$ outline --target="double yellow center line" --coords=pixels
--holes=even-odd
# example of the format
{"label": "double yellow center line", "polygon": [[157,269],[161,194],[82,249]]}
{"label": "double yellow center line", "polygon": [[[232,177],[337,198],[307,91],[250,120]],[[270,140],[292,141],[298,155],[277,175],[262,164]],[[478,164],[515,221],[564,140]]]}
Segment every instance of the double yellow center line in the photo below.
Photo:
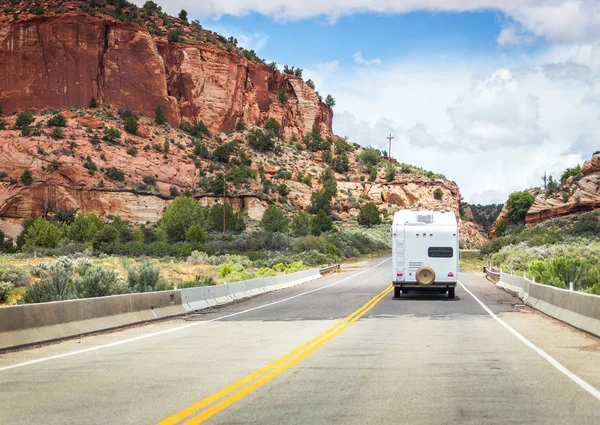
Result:
{"label": "double yellow center line", "polygon": [[247,395],[297,363],[340,333],[353,323],[362,317],[387,295],[393,290],[390,285],[375,297],[331,328],[268,365],[259,369],[246,377],[211,395],[193,404],[158,423],[158,425],[174,425],[186,419],[183,425],[199,424]]}

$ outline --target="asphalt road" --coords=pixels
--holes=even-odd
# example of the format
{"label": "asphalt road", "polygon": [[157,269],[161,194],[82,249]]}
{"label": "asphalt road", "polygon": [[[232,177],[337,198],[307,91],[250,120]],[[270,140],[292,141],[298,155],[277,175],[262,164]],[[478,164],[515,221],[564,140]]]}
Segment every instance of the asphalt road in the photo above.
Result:
{"label": "asphalt road", "polygon": [[[600,386],[600,341],[522,306],[514,299],[478,275],[462,273],[454,301],[441,294],[409,294],[395,301],[388,289],[390,261],[380,259],[344,267],[343,272],[294,288],[265,295],[202,314],[0,355],[0,424],[152,424],[161,423],[266,424],[600,424],[600,400],[593,395]],[[561,371],[526,343],[532,344],[565,369]],[[474,296],[490,309],[498,321],[483,308]],[[579,378],[589,385],[587,390],[575,381]],[[521,340],[498,320],[523,336]]]}

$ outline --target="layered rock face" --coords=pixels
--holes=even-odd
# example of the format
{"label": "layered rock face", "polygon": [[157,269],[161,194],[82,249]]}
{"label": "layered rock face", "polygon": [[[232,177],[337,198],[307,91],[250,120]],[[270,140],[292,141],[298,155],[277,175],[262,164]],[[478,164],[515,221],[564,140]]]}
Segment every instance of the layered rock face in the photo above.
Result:
{"label": "layered rock face", "polygon": [[[526,217],[527,224],[532,225],[538,224],[550,218],[557,217],[563,217],[582,212],[591,211],[600,208],[600,153],[596,153],[590,160],[584,162],[581,178],[577,179],[570,177],[555,198],[546,198],[543,194],[537,196],[535,202],[529,210]],[[564,192],[565,198],[561,197]]]}
{"label": "layered rock face", "polygon": [[[64,108],[76,105],[87,105],[93,96],[101,103],[140,112],[152,117],[157,104],[165,108],[169,123],[176,125],[183,121],[194,123],[203,121],[211,131],[229,133],[240,119],[251,125],[262,125],[270,116],[282,123],[283,135],[301,137],[318,125],[324,133],[331,134],[332,110],[322,103],[316,93],[299,78],[281,74],[269,66],[252,62],[236,54],[202,45],[171,43],[150,34],[147,28],[134,23],[125,23],[108,18],[71,13],[58,15],[31,18],[14,22],[0,21],[0,107],[6,112],[29,109]],[[278,94],[283,89],[289,98],[285,104],[279,103]]]}

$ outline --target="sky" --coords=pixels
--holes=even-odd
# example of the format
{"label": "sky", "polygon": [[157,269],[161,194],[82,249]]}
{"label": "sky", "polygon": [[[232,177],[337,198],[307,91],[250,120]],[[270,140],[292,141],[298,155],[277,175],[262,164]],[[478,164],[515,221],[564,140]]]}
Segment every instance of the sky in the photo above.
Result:
{"label": "sky", "polygon": [[387,135],[393,134],[392,157],[440,173],[458,184],[465,201],[483,204],[504,202],[511,192],[540,185],[544,171],[558,179],[564,169],[581,163],[600,147],[600,0],[205,0],[201,2],[172,0],[161,4],[166,12],[176,14],[183,8],[207,28],[237,39],[242,46],[256,51],[262,59],[303,68],[305,79],[311,78],[322,95],[331,94],[335,99],[333,131],[351,141],[387,150]]}

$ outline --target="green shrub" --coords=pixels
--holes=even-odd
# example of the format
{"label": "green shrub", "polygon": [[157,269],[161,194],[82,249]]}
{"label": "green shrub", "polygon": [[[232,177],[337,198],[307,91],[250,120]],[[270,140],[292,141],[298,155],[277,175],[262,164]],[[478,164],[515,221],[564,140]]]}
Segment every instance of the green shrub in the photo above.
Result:
{"label": "green shrub", "polygon": [[28,288],[24,300],[28,303],[38,303],[73,299],[77,298],[73,276],[73,263],[68,257],[59,257],[55,263],[43,263],[31,267],[31,274],[35,277],[40,278],[38,282]]}
{"label": "green shrub", "polygon": [[194,224],[198,224],[202,225],[204,219],[202,214],[202,210],[199,204],[191,198],[187,197],[177,197],[167,206],[159,223],[158,229],[159,233],[164,234],[168,242],[173,243],[186,240],[186,234],[189,228]]}
{"label": "green shrub", "polygon": [[76,270],[79,274],[74,281],[75,290],[78,298],[90,298],[108,296],[121,294],[129,292],[127,288],[124,283],[116,272],[111,270],[106,270],[89,262],[88,264],[79,262],[79,264],[76,263]]}
{"label": "green shrub", "polygon": [[92,97],[89,103],[89,108],[91,108],[93,109],[98,107],[98,103],[95,97],[92,96]]}
{"label": "green shrub", "polygon": [[309,209],[310,212],[315,213],[319,211],[323,211],[328,215],[331,211],[331,205],[332,195],[324,190],[319,191],[312,192],[311,199],[311,205]]}
{"label": "green shrub", "polygon": [[435,199],[438,200],[442,200],[443,196],[443,192],[441,188],[436,188],[433,193]]}
{"label": "green shrub", "polygon": [[377,207],[374,203],[370,202],[362,206],[359,213],[358,219],[358,223],[363,226],[370,228],[373,226],[381,223],[381,219],[379,211]]}
{"label": "green shrub", "polygon": [[106,169],[105,168],[105,175],[110,179],[122,182],[125,180],[125,176],[123,172],[117,168],[113,166]]}
{"label": "green shrub", "polygon": [[219,272],[219,276],[222,278],[224,278],[228,276],[232,273],[232,265],[230,264],[223,264],[218,268]]}
{"label": "green shrub", "polygon": [[56,127],[52,129],[50,136],[55,140],[59,140],[64,139],[64,134],[62,128]]}
{"label": "green shrub", "polygon": [[577,221],[573,227],[573,232],[575,235],[587,237],[596,237],[600,236],[600,222],[597,214],[592,212],[593,213],[587,213],[577,217]]}
{"label": "green shrub", "polygon": [[337,155],[334,159],[333,158],[332,167],[336,172],[341,173],[345,173],[349,171],[349,164],[348,157],[345,153]]}
{"label": "green shrub", "polygon": [[128,268],[128,284],[130,289],[135,292],[149,292],[154,291],[157,284],[160,278],[160,267],[154,267],[151,261],[145,260],[138,269],[134,267]]}
{"label": "green shrub", "polygon": [[63,236],[64,232],[62,227],[41,217],[38,217],[29,224],[23,231],[23,237],[24,247],[56,248]]}
{"label": "green shrub", "polygon": [[526,191],[512,193],[506,203],[507,207],[507,212],[506,216],[512,223],[519,224],[525,222],[525,217],[529,209],[536,199],[533,195]]}
{"label": "green shrub", "polygon": [[206,229],[197,223],[193,223],[186,232],[186,241],[193,243],[204,243],[208,240],[208,235]]}
{"label": "green shrub", "polygon": [[192,280],[183,282],[177,285],[179,290],[180,289],[198,287],[210,286],[214,286],[217,284],[212,277],[198,275]]}
{"label": "green shrub", "polygon": [[283,210],[274,205],[270,205],[266,210],[261,221],[261,226],[264,230],[272,232],[277,232],[286,233],[289,229],[289,218],[285,214]]}
{"label": "green shrub", "polygon": [[0,281],[0,302],[3,303],[8,301],[8,298],[14,288],[14,286],[11,282]]}
{"label": "green shrub", "polygon": [[66,118],[60,113],[53,116],[53,117],[48,120],[47,125],[49,127],[66,127],[67,123]]}
{"label": "green shrub", "polygon": [[333,223],[324,210],[319,210],[312,220],[311,227],[311,233],[316,236],[318,236],[325,232],[327,232],[333,229]]}
{"label": "green shrub", "polygon": [[138,121],[135,117],[131,116],[126,119],[124,125],[124,130],[133,135],[137,135],[138,125],[139,127]]}
{"label": "green shrub", "polygon": [[143,182],[148,185],[155,186],[156,186],[156,180],[154,176],[145,175],[144,177],[143,175]]}
{"label": "green shrub", "polygon": [[81,243],[92,242],[97,233],[104,227],[104,221],[97,215],[93,213],[88,214],[78,214],[72,224],[70,224],[67,230],[67,235],[70,240]]}
{"label": "green shrub", "polygon": [[495,236],[498,237],[504,236],[504,235],[506,232],[506,225],[504,220],[502,219],[501,219],[496,223],[495,230]]}
{"label": "green shrub", "polygon": [[180,129],[190,135],[197,138],[207,137],[211,136],[210,132],[204,123],[201,120],[198,124],[194,125],[190,124],[191,123],[184,122],[180,124]]}
{"label": "green shrub", "polygon": [[160,125],[161,125],[165,124],[167,119],[165,113],[165,109],[162,105],[158,105],[155,110],[155,122]]}
{"label": "green shrub", "polygon": [[22,173],[20,177],[21,182],[26,185],[29,185],[33,183],[33,178],[32,173],[30,169],[25,169]]}
{"label": "green shrub", "polygon": [[97,231],[92,240],[92,245],[95,252],[103,252],[107,253],[112,244],[119,240],[119,232],[114,226],[110,225],[106,225]]}
{"label": "green shrub", "polygon": [[263,152],[269,150],[274,150],[275,146],[275,142],[270,132],[257,129],[252,129],[249,133],[247,140],[248,144],[254,149]]}
{"label": "green shrub", "polygon": [[300,210],[293,218],[291,224],[292,233],[296,236],[308,236],[311,232],[311,216],[304,211]]}
{"label": "green shrub", "polygon": [[278,99],[281,104],[283,104],[287,103],[288,99],[288,96],[285,89],[282,89],[278,91]]}
{"label": "green shrub", "polygon": [[137,148],[133,147],[131,147],[127,149],[127,154],[131,156],[137,156],[138,152]]}
{"label": "green shrub", "polygon": [[328,107],[333,108],[335,105],[335,101],[333,97],[329,94],[328,94],[326,98],[325,103]]}
{"label": "green shrub", "polygon": [[386,172],[385,176],[387,181],[390,182],[391,182],[395,179],[396,173],[396,166],[392,164],[388,164],[386,168]]}
{"label": "green shrub", "polygon": [[209,212],[208,217],[209,230],[223,232],[223,214],[225,209],[225,217],[226,231],[234,233],[240,233],[245,230],[246,226],[243,216],[239,213],[234,213],[230,204],[226,204],[224,209],[223,205],[214,205]]}
{"label": "green shrub", "polygon": [[176,43],[180,42],[180,37],[182,33],[181,30],[177,29],[178,30],[172,30],[168,32],[168,42],[172,43]]}
{"label": "green shrub", "polygon": [[375,166],[383,160],[381,153],[378,149],[372,148],[365,148],[362,152],[358,154],[357,159],[363,166],[369,166],[367,165]]}
{"label": "green shrub", "polygon": [[574,177],[578,177],[582,175],[582,169],[580,165],[576,165],[578,166],[571,168],[567,168],[563,173],[560,180],[563,185],[565,184],[569,177],[573,176]]}
{"label": "green shrub", "polygon": [[115,143],[121,138],[121,134],[123,134],[116,128],[111,128],[113,127],[109,128],[105,128],[104,133],[103,140],[110,143]]}
{"label": "green shrub", "polygon": [[28,111],[23,111],[17,115],[17,118],[15,124],[16,128],[21,129],[28,127],[34,122],[34,117],[32,112]]}
{"label": "green shrub", "polygon": [[280,123],[272,117],[267,120],[267,121],[264,127],[266,131],[272,132],[271,133],[276,136],[279,135],[280,129]]}

